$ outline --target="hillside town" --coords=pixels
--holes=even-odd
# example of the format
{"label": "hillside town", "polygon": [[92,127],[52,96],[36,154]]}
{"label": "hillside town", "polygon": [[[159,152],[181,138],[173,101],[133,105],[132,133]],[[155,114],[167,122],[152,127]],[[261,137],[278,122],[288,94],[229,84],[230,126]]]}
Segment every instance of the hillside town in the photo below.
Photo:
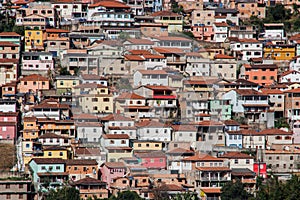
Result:
{"label": "hillside town", "polygon": [[273,177],[285,181],[296,175],[300,175],[300,9],[300,1],[222,0],[218,1],[198,0],[58,0],[35,1],[31,0],[2,0],[0,6],[0,160],[0,199],[50,199],[50,193],[66,187],[76,189],[81,199],[107,199],[127,191],[135,192],[141,199],[154,200],[172,199],[181,195],[192,194],[194,199],[209,200],[221,200],[224,186],[229,183],[240,182],[247,193],[255,197],[259,190],[258,180],[265,181]]}

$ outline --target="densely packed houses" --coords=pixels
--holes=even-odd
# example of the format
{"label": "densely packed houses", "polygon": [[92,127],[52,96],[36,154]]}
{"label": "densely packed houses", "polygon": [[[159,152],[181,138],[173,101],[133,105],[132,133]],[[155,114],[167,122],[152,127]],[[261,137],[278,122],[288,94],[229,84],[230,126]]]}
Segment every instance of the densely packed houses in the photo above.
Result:
{"label": "densely packed houses", "polygon": [[16,145],[16,170],[30,178],[25,180],[0,180],[1,199],[39,199],[47,194],[51,189],[68,185],[78,189],[83,200],[93,197],[103,199],[127,190],[135,191],[141,197],[147,199],[157,199],[157,189],[162,188],[170,196],[190,191],[202,199],[209,200],[220,199],[221,189],[227,182],[240,179],[250,193],[256,193],[256,177],[268,178],[270,174],[281,177],[300,172],[300,35],[293,32],[282,23],[265,23],[253,25],[245,23],[250,19],[262,20],[267,17],[267,8],[281,2],[285,8],[291,8],[292,2],[227,0],[216,1],[194,0],[189,1],[133,0],[54,0],[38,2],[33,0],[1,1],[1,24],[14,22],[10,27],[0,27],[0,142]]}

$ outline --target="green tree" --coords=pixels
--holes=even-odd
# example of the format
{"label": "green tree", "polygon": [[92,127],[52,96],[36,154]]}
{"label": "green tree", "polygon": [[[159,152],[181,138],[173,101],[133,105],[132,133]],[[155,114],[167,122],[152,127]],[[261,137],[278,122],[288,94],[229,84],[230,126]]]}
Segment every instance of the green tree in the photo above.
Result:
{"label": "green tree", "polygon": [[227,183],[226,185],[222,187],[221,192],[221,199],[224,200],[247,200],[252,196],[244,190],[244,187],[240,180],[235,181],[237,182],[232,182],[232,181]]}
{"label": "green tree", "polygon": [[190,192],[184,192],[186,193],[182,193],[176,194],[173,198],[172,196],[171,200],[198,200],[199,198],[198,199],[197,194]]}
{"label": "green tree", "polygon": [[64,187],[60,189],[55,190],[51,190],[46,196],[46,200],[80,200],[80,197],[79,192],[76,188],[70,187],[64,186],[66,187]]}
{"label": "green tree", "polygon": [[72,75],[70,73],[66,67],[62,67],[60,70],[60,75]]}
{"label": "green tree", "polygon": [[132,191],[128,191],[130,190],[126,191],[120,192],[116,195],[118,196],[112,196],[108,199],[111,200],[142,200],[142,199],[136,192]]}

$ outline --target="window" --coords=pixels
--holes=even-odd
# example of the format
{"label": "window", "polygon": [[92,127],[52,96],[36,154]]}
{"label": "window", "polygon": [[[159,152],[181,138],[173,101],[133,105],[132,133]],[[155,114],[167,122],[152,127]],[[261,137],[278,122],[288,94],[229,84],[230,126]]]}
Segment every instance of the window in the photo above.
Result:
{"label": "window", "polygon": [[141,147],[143,145],[139,144],[138,143],[138,147]]}
{"label": "window", "polygon": [[9,194],[7,194],[6,197],[6,199],[11,199],[11,195]]}
{"label": "window", "polygon": [[10,189],[10,184],[6,184],[6,189]]}
{"label": "window", "polygon": [[263,75],[261,79],[263,80],[266,80],[266,77],[264,76]]}
{"label": "window", "polygon": [[290,156],[290,160],[293,160],[293,156]]}
{"label": "window", "polygon": [[221,134],[220,136],[219,134],[218,139],[218,140],[222,140],[223,139]]}
{"label": "window", "polygon": [[253,80],[258,80],[258,78],[259,77],[255,76],[254,75]]}
{"label": "window", "polygon": [[63,156],[63,152],[61,152],[60,151],[59,156]]}
{"label": "window", "polygon": [[105,102],[109,102],[109,98],[104,98],[103,101]]}
{"label": "window", "polygon": [[27,81],[26,82],[25,80],[24,85],[27,85]]}
{"label": "window", "polygon": [[19,189],[25,188],[24,187],[24,185],[23,184],[19,184]]}
{"label": "window", "polygon": [[60,166],[56,166],[56,170],[60,170]]}
{"label": "window", "polygon": [[110,140],[110,144],[114,144],[114,140]]}
{"label": "window", "polygon": [[19,199],[23,199],[23,194],[19,194]]}
{"label": "window", "polygon": [[30,144],[26,144],[26,148],[29,148],[30,146]]}
{"label": "window", "polygon": [[246,164],[250,164],[250,160],[248,159],[246,159]]}
{"label": "window", "polygon": [[48,152],[48,156],[52,156],[52,152]]}
{"label": "window", "polygon": [[235,159],[234,162],[236,164],[238,164],[238,159]]}
{"label": "window", "polygon": [[41,167],[42,170],[46,170],[46,167],[44,166]]}

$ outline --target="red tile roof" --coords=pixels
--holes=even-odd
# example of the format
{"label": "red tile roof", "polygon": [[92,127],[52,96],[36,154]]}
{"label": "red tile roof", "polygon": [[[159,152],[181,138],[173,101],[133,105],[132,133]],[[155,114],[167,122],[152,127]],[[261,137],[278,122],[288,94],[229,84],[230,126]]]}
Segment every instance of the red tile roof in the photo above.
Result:
{"label": "red tile roof", "polygon": [[[17,34],[19,33],[13,32],[2,32],[1,31],[0,36],[16,36],[20,37],[22,35]],[[26,5],[28,3],[27,1]]]}
{"label": "red tile roof", "polygon": [[286,131],[279,129],[275,129],[275,128],[273,129],[266,129],[261,131],[261,134],[266,135],[291,135],[294,133],[292,132]]}
{"label": "red tile roof", "polygon": [[17,59],[3,58],[1,60],[0,58],[0,63],[6,63],[11,64],[9,63],[18,64],[19,62],[19,60]]}
{"label": "red tile roof", "polygon": [[4,41],[0,41],[0,46],[7,47],[17,47],[20,46],[16,44],[11,42]]}
{"label": "red tile roof", "polygon": [[173,47],[174,48],[159,47],[153,47],[153,51],[154,50],[159,53],[164,54],[184,54],[184,51],[182,49]]}
{"label": "red tile roof", "polygon": [[44,134],[40,136],[39,135],[39,139],[50,138],[59,138],[66,139],[66,137],[63,137],[63,136],[52,133],[46,133]]}
{"label": "red tile roof", "polygon": [[164,153],[161,151],[151,151],[151,152],[135,153],[135,157],[136,156],[140,158],[151,158],[164,157],[164,158],[166,157],[165,153]]}
{"label": "red tile roof", "polygon": [[124,55],[124,57],[126,60],[135,61],[144,61],[145,60],[142,56],[138,55]]}
{"label": "red tile roof", "polygon": [[162,70],[138,70],[141,74],[148,75],[157,75],[155,74],[161,75],[165,75],[168,73],[166,71]]}
{"label": "red tile roof", "polygon": [[95,74],[82,74],[81,77],[85,80],[106,80],[106,78],[101,76],[99,76]]}
{"label": "red tile roof", "polygon": [[228,27],[229,25],[227,23],[223,22],[215,22],[215,24],[214,22],[215,26],[222,27]]}
{"label": "red tile roof", "polygon": [[152,90],[161,90],[172,91],[177,89],[166,86],[152,85],[146,85],[142,87],[145,87]]}
{"label": "red tile roof", "polygon": [[91,114],[83,113],[79,113],[81,114],[75,114],[73,115],[73,119],[98,119],[98,116]]}
{"label": "red tile roof", "polygon": [[214,59],[236,59],[234,57],[223,54],[216,54],[214,57]]}
{"label": "red tile roof", "polygon": [[173,125],[171,126],[174,131],[185,131],[192,132],[190,131],[195,132],[197,131],[197,128],[194,126],[190,125],[186,125],[182,124],[183,125]]}
{"label": "red tile roof", "polygon": [[120,114],[111,114],[109,115],[102,118],[101,117],[101,121],[133,121],[132,119],[124,116]]}
{"label": "red tile roof", "polygon": [[238,121],[232,120],[225,120],[224,123],[225,125],[230,126],[238,126],[241,124],[237,122]]}
{"label": "red tile roof", "polygon": [[261,91],[262,93],[267,95],[272,94],[284,94],[284,92],[278,89],[270,89],[262,88]]}
{"label": "red tile roof", "polygon": [[75,185],[102,185],[107,183],[103,182],[100,180],[89,177],[85,177],[87,178],[84,178],[74,182]]}
{"label": "red tile roof", "polygon": [[100,7],[112,8],[116,8],[129,9],[130,7],[124,3],[122,2],[111,0],[112,1],[105,0],[103,0],[97,3],[93,4],[92,4],[87,7],[92,8]]}
{"label": "red tile roof", "polygon": [[36,74],[31,74],[33,75],[29,75],[19,79],[21,80],[19,81],[49,81],[49,79],[40,75]]}
{"label": "red tile roof", "polygon": [[239,152],[229,152],[227,153],[226,153],[219,157],[222,158],[237,159],[251,159],[255,158],[247,154]]}
{"label": "red tile roof", "polygon": [[66,165],[98,165],[97,161],[94,159],[70,159],[66,160]]}
{"label": "red tile roof", "polygon": [[201,189],[200,190],[207,194],[220,194],[221,192],[221,188],[207,187],[208,188],[201,187]]}
{"label": "red tile roof", "polygon": [[145,99],[145,97],[139,95],[134,93],[123,92],[123,93],[119,95],[116,99]]}
{"label": "red tile roof", "polygon": [[130,137],[126,134],[102,134],[102,137],[105,139],[129,139]]}
{"label": "red tile roof", "polygon": [[74,88],[78,89],[76,88],[106,88],[108,87],[100,84],[92,83],[83,83],[85,84],[81,84],[74,87]]}
{"label": "red tile roof", "polygon": [[194,152],[194,151],[187,149],[180,148],[177,148],[167,151],[167,154],[183,154],[188,153],[193,154]]}
{"label": "red tile roof", "polygon": [[262,93],[252,89],[235,89],[235,90],[239,95],[246,96],[266,96],[266,95]]}
{"label": "red tile roof", "polygon": [[34,161],[38,164],[65,164],[65,160],[64,160],[60,158],[34,158],[29,162]]}
{"label": "red tile roof", "polygon": [[155,127],[166,128],[170,126],[167,125],[156,121],[150,120],[147,120],[140,122],[135,125],[140,128],[147,127]]}
{"label": "red tile roof", "polygon": [[152,53],[146,50],[129,50],[129,54],[130,53],[133,55],[149,55],[150,54],[151,56]]}
{"label": "red tile roof", "polygon": [[125,164],[122,162],[106,162],[102,165],[104,165],[109,168],[125,168]]}

